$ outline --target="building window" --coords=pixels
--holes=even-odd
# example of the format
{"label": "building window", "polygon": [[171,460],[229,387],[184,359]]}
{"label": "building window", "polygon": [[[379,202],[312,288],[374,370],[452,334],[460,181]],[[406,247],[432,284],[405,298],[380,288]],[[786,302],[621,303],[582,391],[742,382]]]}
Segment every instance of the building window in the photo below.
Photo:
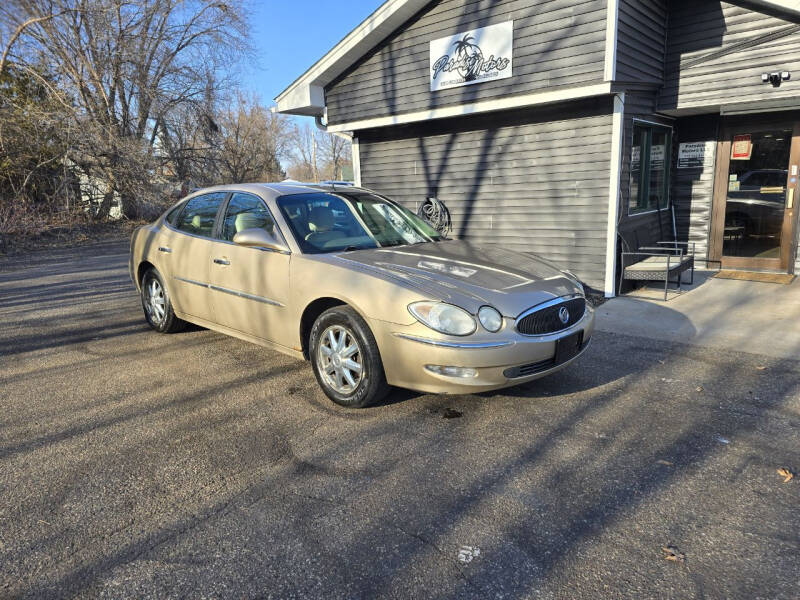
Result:
{"label": "building window", "polygon": [[633,140],[631,153],[630,176],[629,215],[658,210],[669,207],[669,161],[671,154],[671,129],[657,125],[634,122]]}

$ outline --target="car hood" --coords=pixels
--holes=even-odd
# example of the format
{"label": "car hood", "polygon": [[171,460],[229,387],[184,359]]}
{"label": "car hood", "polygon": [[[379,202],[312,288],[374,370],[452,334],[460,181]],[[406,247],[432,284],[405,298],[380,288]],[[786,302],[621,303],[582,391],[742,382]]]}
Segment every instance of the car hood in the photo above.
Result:
{"label": "car hood", "polygon": [[540,303],[554,298],[581,292],[575,281],[561,272],[554,264],[535,256],[506,250],[490,245],[479,245],[464,241],[448,240],[446,241],[389,248],[379,248],[336,253],[334,259],[352,268],[378,276],[402,281],[420,291],[421,299],[439,300],[461,306],[474,314],[483,305],[493,305],[506,317],[515,317],[525,310]]}

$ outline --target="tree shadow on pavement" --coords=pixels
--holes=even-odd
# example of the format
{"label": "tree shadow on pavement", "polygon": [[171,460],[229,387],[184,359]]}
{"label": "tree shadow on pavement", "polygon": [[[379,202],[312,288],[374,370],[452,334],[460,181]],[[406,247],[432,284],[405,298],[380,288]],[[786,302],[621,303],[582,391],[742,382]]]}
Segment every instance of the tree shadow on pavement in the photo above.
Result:
{"label": "tree shadow on pavement", "polygon": [[[659,586],[681,597],[701,597],[705,594],[782,597],[788,579],[770,576],[791,567],[790,540],[768,535],[756,521],[766,513],[779,520],[793,517],[784,504],[754,508],[759,486],[737,490],[743,478],[771,466],[771,461],[798,455],[796,449],[773,449],[777,456],[735,455],[756,433],[775,427],[771,422],[799,390],[791,361],[775,361],[763,372],[743,355],[740,360],[709,356],[700,349],[608,334],[599,337],[583,382],[571,386],[569,372],[539,383],[551,395],[534,403],[510,394],[451,398],[420,396],[364,412],[356,420],[344,409],[319,410],[314,403],[302,410],[301,425],[282,416],[305,400],[292,394],[263,409],[276,423],[271,434],[237,419],[224,419],[242,449],[273,445],[265,463],[227,461],[208,476],[209,480],[236,464],[237,474],[229,474],[229,483],[185,499],[165,519],[157,508],[138,526],[141,532],[99,553],[85,547],[64,574],[52,582],[30,581],[24,595],[45,597],[103,588],[112,573],[139,574],[142,561],[159,564],[174,594],[200,594],[216,580],[235,586],[236,574],[248,573],[277,596],[302,590],[303,578],[288,548],[314,558],[314,569],[334,583],[326,592],[368,597],[392,596],[399,589],[428,592],[437,597],[527,596],[544,589],[572,596],[588,595],[574,569],[583,569],[618,595],[627,595],[613,574],[625,571],[627,581],[648,596]],[[723,565],[713,551],[727,520],[746,518],[751,547],[760,560]],[[690,555],[691,568],[670,564],[660,555],[660,546],[676,542]],[[149,443],[159,447],[175,436],[205,439],[205,432],[189,429],[182,434],[170,423]],[[228,561],[203,548],[206,535],[221,536],[236,559]],[[442,402],[456,401],[464,416],[449,420],[429,410]],[[457,559],[459,544],[480,545],[481,555],[467,566]],[[257,564],[268,574],[280,568],[292,574],[285,582],[259,578]],[[407,576],[423,566],[431,579],[410,588]],[[190,552],[199,566],[166,560]],[[698,471],[724,469],[709,485]],[[588,384],[596,370],[608,372],[592,387]],[[769,399],[747,394],[768,386]],[[309,374],[305,374],[304,389],[314,389]],[[193,405],[189,395],[174,408]],[[219,397],[222,387],[203,397]],[[787,429],[772,432],[781,439]],[[248,416],[260,411],[250,405]]]}

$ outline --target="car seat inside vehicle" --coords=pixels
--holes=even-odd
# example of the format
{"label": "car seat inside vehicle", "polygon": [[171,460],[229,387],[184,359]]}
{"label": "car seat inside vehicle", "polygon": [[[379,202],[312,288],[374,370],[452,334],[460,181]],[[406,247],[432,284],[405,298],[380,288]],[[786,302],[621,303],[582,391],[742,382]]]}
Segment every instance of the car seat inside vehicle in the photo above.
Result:
{"label": "car seat inside vehicle", "polygon": [[334,229],[335,225],[335,216],[332,209],[326,206],[316,206],[311,209],[309,217],[309,227],[312,232],[305,236],[305,240],[309,243],[319,248],[323,248],[328,242],[346,237],[344,233]]}
{"label": "car seat inside vehicle", "polygon": [[258,228],[263,229],[272,234],[274,229],[272,221],[264,213],[247,212],[237,214],[234,224],[235,232],[238,233],[246,229]]}

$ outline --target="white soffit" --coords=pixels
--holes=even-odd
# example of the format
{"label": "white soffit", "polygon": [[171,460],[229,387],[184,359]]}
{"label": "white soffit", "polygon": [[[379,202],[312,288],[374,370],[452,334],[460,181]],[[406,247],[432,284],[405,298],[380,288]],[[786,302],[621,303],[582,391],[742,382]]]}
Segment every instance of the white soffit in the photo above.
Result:
{"label": "white soffit", "polygon": [[276,97],[277,110],[283,113],[314,116],[323,116],[325,111],[324,94],[324,87],[350,67],[426,5],[431,0],[387,0],[364,21],[279,95]]}

